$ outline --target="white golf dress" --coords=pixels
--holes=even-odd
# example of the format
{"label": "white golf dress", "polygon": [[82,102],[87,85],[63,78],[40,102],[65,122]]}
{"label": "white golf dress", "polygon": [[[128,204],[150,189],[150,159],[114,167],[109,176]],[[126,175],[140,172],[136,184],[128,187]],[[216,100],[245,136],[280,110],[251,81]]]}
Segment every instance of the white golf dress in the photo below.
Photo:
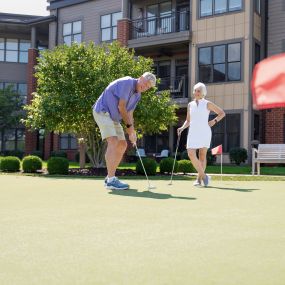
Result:
{"label": "white golf dress", "polygon": [[190,115],[190,124],[187,139],[187,149],[209,148],[211,142],[212,132],[210,126],[208,125],[209,115],[210,112],[207,107],[207,103],[210,101],[203,99],[198,100],[198,105],[195,100],[194,100],[188,104],[189,111]]}

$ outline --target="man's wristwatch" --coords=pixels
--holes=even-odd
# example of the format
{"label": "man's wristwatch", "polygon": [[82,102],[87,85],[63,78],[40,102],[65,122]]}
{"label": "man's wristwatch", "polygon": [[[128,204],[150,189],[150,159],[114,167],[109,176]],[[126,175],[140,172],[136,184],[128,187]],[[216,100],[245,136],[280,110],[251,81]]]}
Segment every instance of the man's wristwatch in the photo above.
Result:
{"label": "man's wristwatch", "polygon": [[132,125],[133,124],[126,124],[126,128],[130,128]]}
{"label": "man's wristwatch", "polygon": [[215,120],[214,118],[215,124],[219,121],[215,118]]}

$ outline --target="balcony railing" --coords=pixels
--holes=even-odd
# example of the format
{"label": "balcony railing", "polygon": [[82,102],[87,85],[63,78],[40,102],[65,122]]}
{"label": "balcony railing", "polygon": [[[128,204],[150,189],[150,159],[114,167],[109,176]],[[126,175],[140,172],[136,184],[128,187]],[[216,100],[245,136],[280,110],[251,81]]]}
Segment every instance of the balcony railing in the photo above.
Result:
{"label": "balcony railing", "polygon": [[187,98],[188,96],[188,77],[186,76],[180,76],[176,77],[168,77],[160,78],[160,82],[158,85],[158,91],[169,90],[172,98]]}
{"label": "balcony railing", "polygon": [[177,12],[171,13],[158,17],[151,17],[132,20],[132,39],[136,39],[146,37],[164,34],[170,33],[174,33],[182,31],[186,31],[189,30],[189,11]]}

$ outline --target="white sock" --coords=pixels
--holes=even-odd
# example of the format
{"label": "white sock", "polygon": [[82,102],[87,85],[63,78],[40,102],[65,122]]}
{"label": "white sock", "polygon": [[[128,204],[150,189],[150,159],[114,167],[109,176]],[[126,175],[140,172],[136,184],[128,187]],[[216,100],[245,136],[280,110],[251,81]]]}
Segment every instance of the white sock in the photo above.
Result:
{"label": "white sock", "polygon": [[115,176],[111,177],[107,177],[107,183],[109,183],[113,181],[115,177]]}

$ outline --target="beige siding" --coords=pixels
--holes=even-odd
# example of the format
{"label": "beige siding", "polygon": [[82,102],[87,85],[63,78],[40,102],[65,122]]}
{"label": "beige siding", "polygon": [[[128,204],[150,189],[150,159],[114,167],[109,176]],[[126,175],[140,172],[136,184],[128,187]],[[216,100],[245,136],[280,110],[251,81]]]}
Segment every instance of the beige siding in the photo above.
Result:
{"label": "beige siding", "polygon": [[214,45],[218,42],[223,42],[232,41],[236,39],[242,42],[242,73],[243,81],[234,83],[208,84],[208,94],[207,99],[215,103],[226,111],[231,112],[235,110],[241,112],[243,125],[241,127],[242,134],[241,132],[242,139],[241,146],[248,148],[248,133],[249,127],[248,122],[249,114],[248,105],[249,79],[250,43],[250,1],[244,1],[245,6],[243,11],[235,13],[216,16],[203,19],[197,19],[198,15],[196,14],[198,1],[197,0],[192,2],[192,24],[192,47],[190,51],[190,56],[192,61],[191,68],[191,81],[190,86],[192,87],[198,80],[196,72],[198,64],[197,45],[206,45],[204,44]]}
{"label": "beige siding", "polygon": [[253,35],[255,39],[261,42],[261,18],[258,14],[254,13],[254,28]]}
{"label": "beige siding", "polygon": [[[85,3],[71,6],[63,8],[58,10],[58,20],[59,24],[58,29],[58,44],[62,44],[63,42],[62,32],[63,24],[69,22],[80,20],[82,21],[82,40],[87,43],[91,41],[95,42],[96,44],[100,43],[101,39],[100,18],[101,15],[117,12],[121,11],[121,0],[95,0]],[[55,26],[50,24],[50,38],[54,41]],[[50,43],[51,46],[54,46],[54,43]]]}

